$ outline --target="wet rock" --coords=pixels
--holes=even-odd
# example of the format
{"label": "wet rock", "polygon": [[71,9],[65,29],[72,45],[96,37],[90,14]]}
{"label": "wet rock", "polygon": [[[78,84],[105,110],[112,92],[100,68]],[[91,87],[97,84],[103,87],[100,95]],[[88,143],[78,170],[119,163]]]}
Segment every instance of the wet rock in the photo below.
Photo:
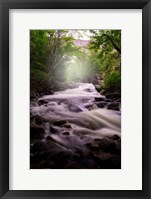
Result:
{"label": "wet rock", "polygon": [[99,166],[91,159],[85,158],[82,157],[82,158],[79,156],[73,156],[72,159],[68,160],[67,164],[63,167],[66,169],[95,169]]}
{"label": "wet rock", "polygon": [[93,91],[89,88],[85,89],[84,91],[88,92],[92,92]]}
{"label": "wet rock", "polygon": [[115,141],[108,138],[105,138],[101,139],[98,141],[97,142],[99,146],[102,151],[107,152],[113,154],[120,154],[120,149],[118,149],[117,144]]}
{"label": "wet rock", "polygon": [[95,137],[94,142],[98,142],[97,143],[103,140],[100,138],[96,138]]}
{"label": "wet rock", "polygon": [[45,147],[48,152],[49,150],[49,152],[51,155],[56,153],[65,152],[63,153],[70,152],[72,151],[68,149],[62,144],[64,143],[61,143],[56,139],[52,137],[53,140],[47,140],[47,138],[44,142]]}
{"label": "wet rock", "polygon": [[82,159],[81,160],[81,168],[86,169],[97,169],[98,166],[97,165],[92,159],[84,158]]}
{"label": "wet rock", "polygon": [[75,151],[76,155],[77,153],[81,158],[85,157],[83,158],[89,158],[90,154],[91,153],[87,150],[81,150],[83,149],[79,147],[78,149],[76,146]]}
{"label": "wet rock", "polygon": [[102,89],[100,85],[95,85],[95,89],[99,92],[101,92]]}
{"label": "wet rock", "polygon": [[62,135],[70,135],[70,133],[68,132],[62,132]]}
{"label": "wet rock", "polygon": [[119,140],[121,138],[117,135],[114,135],[110,138],[114,140]]}
{"label": "wet rock", "polygon": [[109,93],[111,94],[106,94],[105,97],[109,99],[116,100],[121,98],[121,93]]}
{"label": "wet rock", "polygon": [[45,130],[41,127],[35,125],[31,125],[30,130],[30,139],[42,139],[45,132]]}
{"label": "wet rock", "polygon": [[37,101],[36,100],[32,100],[31,102],[30,100],[30,107],[36,107],[37,103]]}
{"label": "wet rock", "polygon": [[31,150],[30,151],[31,153],[40,152],[45,150],[45,146],[43,142],[41,141],[36,141],[33,145],[32,144],[30,148]]}
{"label": "wet rock", "polygon": [[92,105],[92,110],[94,110],[98,109],[98,106],[95,104]]}
{"label": "wet rock", "polygon": [[71,162],[70,162],[65,165],[64,164],[64,169],[81,169],[81,164],[80,166],[77,162],[73,161]]}
{"label": "wet rock", "polygon": [[[110,111],[103,110],[102,114],[99,114],[99,110],[93,111],[91,116],[87,108],[95,109],[96,107],[103,108],[107,106],[107,104],[115,102],[120,104],[120,99],[112,99],[106,98],[102,96],[97,95],[93,85],[81,86],[81,84],[79,90],[77,88],[77,94],[71,91],[59,92],[55,95],[60,94],[60,96],[49,96],[50,99],[40,98],[39,103],[42,107],[38,107],[38,99],[35,101],[38,108],[31,107],[32,116],[31,123],[39,127],[41,127],[45,130],[45,134],[40,138],[31,140],[30,161],[31,168],[42,169],[93,169],[120,168],[121,146],[121,142],[120,137],[115,135],[112,137],[105,137],[103,140],[103,136],[99,134],[99,130],[102,126],[103,120],[106,118],[101,116],[104,112],[107,118],[106,112],[110,112]],[[87,110],[87,113],[71,113],[68,108],[68,104],[71,108],[72,112],[81,112],[81,106],[83,110]],[[113,113],[113,121],[115,112],[115,116],[117,111],[111,111],[111,114]],[[110,125],[106,125],[108,130],[112,129]],[[46,122],[44,118],[49,118],[49,121]],[[94,101],[94,96],[96,96],[96,101]],[[100,122],[99,126],[99,119],[103,118]],[[92,129],[95,129],[93,134]],[[80,90],[80,96],[78,96]],[[46,108],[43,106],[49,106]],[[38,113],[41,116],[37,116]],[[72,121],[70,125],[69,121]],[[117,125],[119,128],[121,126]],[[69,94],[69,96],[65,96]],[[91,130],[91,126],[93,127]]]}
{"label": "wet rock", "polygon": [[108,151],[110,146],[111,145],[113,145],[111,144],[115,142],[113,141],[108,138],[104,138],[102,139],[95,139],[94,142],[96,144],[100,147],[100,149],[104,151]]}
{"label": "wet rock", "polygon": [[62,125],[62,127],[67,128],[72,128],[70,123],[66,123]]}
{"label": "wet rock", "polygon": [[111,158],[107,160],[102,162],[102,169],[121,169],[121,157],[119,156],[115,156],[111,157]]}
{"label": "wet rock", "polygon": [[121,99],[118,99],[115,101],[120,103],[121,101]]}
{"label": "wet rock", "polygon": [[60,132],[59,128],[54,126],[50,125],[50,129],[49,127],[50,133],[55,134],[59,133]]}
{"label": "wet rock", "polygon": [[54,141],[54,139],[50,136],[48,135],[46,138],[47,140]]}
{"label": "wet rock", "polygon": [[58,169],[63,169],[68,162],[71,158],[72,157],[71,153],[70,153],[66,151],[61,151],[57,153],[53,153],[53,156],[50,157],[51,161],[53,161],[56,166],[55,168]]}
{"label": "wet rock", "polygon": [[45,92],[45,95],[53,95],[55,93],[51,90],[49,90]]}
{"label": "wet rock", "polygon": [[113,155],[109,153],[103,152],[98,152],[100,153],[94,152],[93,153],[94,157],[100,160],[103,160],[104,161],[109,159],[113,157]]}
{"label": "wet rock", "polygon": [[81,112],[82,111],[81,108],[80,108],[77,106],[73,104],[69,104],[68,107],[71,112]]}
{"label": "wet rock", "polygon": [[35,124],[38,125],[40,125],[44,123],[45,122],[47,122],[47,120],[38,115],[34,116],[31,116],[30,121]]}
{"label": "wet rock", "polygon": [[115,140],[116,150],[116,154],[122,155],[121,154],[121,139],[117,139],[119,140]]}
{"label": "wet rock", "polygon": [[86,108],[92,108],[92,107],[94,103],[85,103],[84,106]]}
{"label": "wet rock", "polygon": [[105,101],[105,98],[103,97],[95,97],[95,100],[96,102]]}
{"label": "wet rock", "polygon": [[54,106],[58,103],[52,101],[47,104],[50,106]]}
{"label": "wet rock", "polygon": [[118,111],[120,110],[119,105],[119,103],[117,102],[112,102],[107,104],[107,109],[110,109]]}
{"label": "wet rock", "polygon": [[35,116],[34,121],[35,119],[35,124],[39,125],[43,123],[45,121],[42,117],[38,116]]}
{"label": "wet rock", "polygon": [[56,120],[58,121],[54,121],[53,124],[53,125],[57,126],[61,126],[66,124],[68,122],[65,120]]}
{"label": "wet rock", "polygon": [[47,139],[44,141],[38,141],[31,145],[31,149],[30,151],[31,155],[30,158],[31,166],[33,169],[40,168],[63,168],[63,167],[67,161],[70,157],[72,152],[69,150],[68,150],[62,146],[55,142],[55,140],[51,140]]}
{"label": "wet rock", "polygon": [[100,148],[98,143],[94,142],[90,143],[87,143],[86,145],[90,150],[95,151],[99,151]]}
{"label": "wet rock", "polygon": [[36,151],[36,153],[35,151],[33,155],[30,155],[30,161],[33,166],[34,164],[37,169],[37,166],[41,161],[46,160],[47,160],[47,152],[45,151]]}
{"label": "wet rock", "polygon": [[55,164],[51,161],[44,161],[46,160],[42,161],[37,165],[37,169],[54,169],[55,168]]}
{"label": "wet rock", "polygon": [[38,104],[39,106],[47,104],[49,101],[45,99],[42,99],[38,101]]}
{"label": "wet rock", "polygon": [[100,108],[105,108],[107,103],[105,102],[97,102],[96,105]]}
{"label": "wet rock", "polygon": [[107,102],[112,102],[112,99],[105,99],[105,102],[109,103]]}
{"label": "wet rock", "polygon": [[58,99],[58,105],[60,105],[64,103],[65,104],[66,104],[68,103],[64,100],[60,99],[59,101]]}
{"label": "wet rock", "polygon": [[81,156],[83,156],[83,151],[79,148],[76,147],[75,149],[76,153],[80,155]]}

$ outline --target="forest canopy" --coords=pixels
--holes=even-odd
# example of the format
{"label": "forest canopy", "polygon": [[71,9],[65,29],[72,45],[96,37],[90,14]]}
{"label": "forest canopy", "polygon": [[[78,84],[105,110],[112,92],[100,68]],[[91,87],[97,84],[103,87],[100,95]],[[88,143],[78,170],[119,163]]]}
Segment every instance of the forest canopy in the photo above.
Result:
{"label": "forest canopy", "polygon": [[111,90],[114,91],[120,91],[121,87],[121,30],[30,30],[30,76],[31,93],[40,93],[46,90],[52,89],[53,90],[58,90],[63,89],[66,84],[70,85],[77,82],[90,82],[96,84],[101,87],[100,92],[106,92]]}

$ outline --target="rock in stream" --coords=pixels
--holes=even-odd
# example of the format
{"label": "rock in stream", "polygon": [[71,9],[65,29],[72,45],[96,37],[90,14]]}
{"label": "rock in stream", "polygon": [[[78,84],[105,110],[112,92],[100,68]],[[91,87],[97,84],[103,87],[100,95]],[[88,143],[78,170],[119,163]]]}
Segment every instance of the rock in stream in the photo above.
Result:
{"label": "rock in stream", "polygon": [[[36,102],[32,103],[30,109],[31,113],[30,126],[30,168],[33,169],[121,169],[121,123],[120,108],[114,110],[114,105],[112,101],[107,102],[106,97],[99,94],[96,90],[93,84],[87,83],[81,83],[75,88],[58,91],[53,94],[40,97]],[[121,102],[117,102],[119,108]]]}

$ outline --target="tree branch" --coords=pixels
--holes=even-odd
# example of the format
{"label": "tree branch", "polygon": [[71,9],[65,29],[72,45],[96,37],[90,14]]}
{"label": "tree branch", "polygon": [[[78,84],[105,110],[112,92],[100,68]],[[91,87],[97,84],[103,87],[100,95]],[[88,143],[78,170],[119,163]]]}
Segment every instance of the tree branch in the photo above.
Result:
{"label": "tree branch", "polygon": [[114,42],[111,38],[111,37],[104,33],[103,36],[106,36],[112,44],[113,46],[119,54],[121,54],[121,50]]}

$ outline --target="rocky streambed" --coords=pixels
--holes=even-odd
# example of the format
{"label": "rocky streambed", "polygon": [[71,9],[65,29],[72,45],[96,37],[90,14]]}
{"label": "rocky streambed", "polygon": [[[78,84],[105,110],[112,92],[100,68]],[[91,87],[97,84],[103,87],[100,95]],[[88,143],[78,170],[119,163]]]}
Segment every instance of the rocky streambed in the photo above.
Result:
{"label": "rocky streambed", "polygon": [[33,169],[121,169],[121,127],[120,104],[120,99],[118,94],[109,94],[105,96],[100,95],[96,90],[93,84],[85,83],[77,84],[75,88],[58,91],[51,95],[46,95],[41,97],[36,100],[31,101],[30,114],[30,168]]}

